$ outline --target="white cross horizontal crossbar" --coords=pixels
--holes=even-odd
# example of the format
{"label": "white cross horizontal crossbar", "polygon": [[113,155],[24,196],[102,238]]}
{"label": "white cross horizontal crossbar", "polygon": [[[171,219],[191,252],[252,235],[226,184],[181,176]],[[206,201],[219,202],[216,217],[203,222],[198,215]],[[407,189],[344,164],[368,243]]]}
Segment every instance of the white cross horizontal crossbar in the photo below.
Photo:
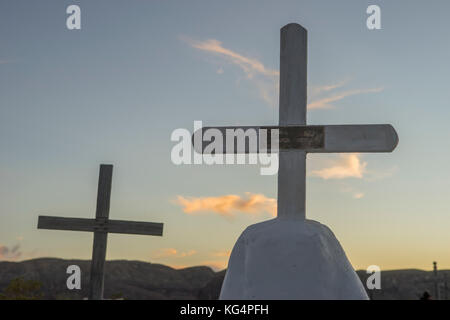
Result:
{"label": "white cross horizontal crossbar", "polygon": [[[335,153],[358,152],[392,152],[398,144],[398,136],[391,124],[375,124],[373,125],[341,125],[267,126],[240,126],[204,127],[196,131],[193,136],[194,148],[197,153],[205,153],[205,149],[211,144],[218,142],[214,139],[222,139],[221,144],[222,148],[208,148],[217,154],[226,153],[245,153],[276,152],[272,147],[278,139],[278,150],[299,150],[311,153]],[[204,133],[208,133],[208,138],[204,139]],[[273,135],[273,130],[278,130],[277,134]],[[203,141],[196,145],[195,141]],[[202,135],[196,139],[196,135]]]}
{"label": "white cross horizontal crossbar", "polygon": [[89,219],[81,218],[52,217],[51,216],[39,216],[38,223],[38,229],[64,230],[73,231],[100,232],[125,234],[148,235],[162,236],[163,232],[163,223],[142,222],[115,220]]}

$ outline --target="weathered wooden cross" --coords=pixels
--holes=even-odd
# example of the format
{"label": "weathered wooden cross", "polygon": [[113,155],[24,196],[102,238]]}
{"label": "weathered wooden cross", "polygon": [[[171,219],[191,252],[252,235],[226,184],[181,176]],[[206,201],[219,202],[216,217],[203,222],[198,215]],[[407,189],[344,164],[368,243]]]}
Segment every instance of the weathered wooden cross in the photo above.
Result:
{"label": "weathered wooden cross", "polygon": [[100,168],[98,187],[96,215],[95,219],[73,218],[43,216],[39,216],[38,223],[38,229],[47,229],[94,232],[93,251],[91,264],[90,285],[89,300],[99,300],[103,298],[104,278],[104,267],[105,263],[108,233],[148,235],[162,236],[163,230],[163,223],[136,222],[132,221],[109,220],[110,199],[112,179],[113,166],[102,164]]}
{"label": "weathered wooden cross", "polygon": [[[267,137],[271,137],[271,130],[279,130],[278,209],[278,217],[305,217],[306,154],[309,152],[313,153],[356,152],[392,152],[398,144],[398,137],[394,128],[389,124],[377,125],[336,125],[310,126],[306,125],[307,97],[307,30],[298,24],[291,23],[281,28],[280,60],[279,126],[261,127],[202,127],[200,134],[210,129],[218,129],[226,140],[228,130],[235,130],[242,129],[244,132],[249,129],[255,130],[259,133],[261,129],[267,130]],[[235,146],[234,153],[248,153],[252,149],[247,145],[240,151]],[[197,151],[204,152],[207,145],[204,140],[201,146],[194,146]],[[259,140],[253,150],[259,151]],[[269,141],[266,148],[270,150],[271,141]],[[227,142],[223,141],[221,145],[226,146]]]}

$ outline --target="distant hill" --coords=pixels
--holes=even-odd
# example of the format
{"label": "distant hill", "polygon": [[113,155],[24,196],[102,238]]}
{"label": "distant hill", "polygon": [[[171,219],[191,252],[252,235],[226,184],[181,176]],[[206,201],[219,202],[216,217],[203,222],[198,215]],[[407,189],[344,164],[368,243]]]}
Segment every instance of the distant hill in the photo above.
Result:
{"label": "distant hill", "polygon": [[[371,290],[371,295],[369,294],[373,300],[418,300],[426,290],[429,294],[434,295],[434,278],[433,271],[426,271],[415,269],[403,269],[399,270],[389,270],[381,272],[381,290]],[[450,291],[447,287],[447,296],[445,293],[445,282],[447,277],[449,282],[450,280],[450,270],[439,270],[438,273],[439,282],[439,287],[441,299],[445,298],[450,299]],[[364,285],[368,276],[366,271],[358,270],[357,273]],[[450,281],[447,285],[450,287]]]}
{"label": "distant hill", "polygon": [[[122,296],[126,299],[218,299],[225,272],[214,272],[211,268],[203,266],[180,269],[175,269],[163,265],[137,261],[115,260],[106,262],[105,273],[105,298]],[[81,299],[88,296],[88,288],[90,265],[90,261],[82,260],[68,260],[49,258],[42,258],[19,262],[0,262],[0,292],[15,278],[20,277],[41,282],[44,299]],[[426,291],[433,295],[433,272],[411,269],[386,271],[381,273],[382,289],[373,291],[371,295],[373,299],[418,299]],[[66,280],[68,276],[66,272],[67,267],[73,264],[80,266],[82,273],[82,290],[68,290],[66,286]],[[363,271],[356,271],[364,284],[368,275]],[[446,275],[450,277],[450,270],[441,270],[438,275],[443,279]],[[442,279],[441,290],[441,297],[444,297],[444,283]]]}
{"label": "distant hill", "polygon": [[[127,299],[197,299],[199,290],[212,280],[216,274],[210,267],[194,267],[177,270],[163,265],[137,261],[114,260],[105,262],[105,287],[104,298],[121,295]],[[42,258],[19,262],[0,262],[0,293],[14,278],[21,277],[31,280],[39,280],[42,284],[42,290],[46,299],[81,299],[88,296],[88,288],[90,273],[90,261],[82,260],[68,260],[49,258]],[[69,265],[78,265],[82,272],[81,290],[68,290],[66,286],[67,277],[66,270]]]}

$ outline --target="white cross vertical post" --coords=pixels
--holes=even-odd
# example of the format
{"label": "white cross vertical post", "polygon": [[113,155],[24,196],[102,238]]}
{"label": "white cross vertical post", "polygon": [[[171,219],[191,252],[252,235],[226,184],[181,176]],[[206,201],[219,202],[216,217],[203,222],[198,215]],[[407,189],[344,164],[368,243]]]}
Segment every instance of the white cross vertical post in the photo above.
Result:
{"label": "white cross vertical post", "polygon": [[[279,126],[299,126],[306,125],[307,89],[307,30],[297,24],[288,24],[281,29],[280,50],[280,72],[279,105]],[[282,217],[295,216],[305,218],[305,212],[306,154],[305,150],[280,150],[279,157],[278,184],[278,217]]]}

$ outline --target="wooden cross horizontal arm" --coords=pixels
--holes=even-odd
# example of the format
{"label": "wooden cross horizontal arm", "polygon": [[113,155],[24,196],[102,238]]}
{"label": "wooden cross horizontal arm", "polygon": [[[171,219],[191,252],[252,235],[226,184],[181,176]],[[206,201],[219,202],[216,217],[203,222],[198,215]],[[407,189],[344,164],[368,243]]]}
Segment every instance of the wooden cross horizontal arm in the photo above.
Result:
{"label": "wooden cross horizontal arm", "polygon": [[139,222],[131,221],[111,220],[76,218],[57,217],[47,216],[39,216],[38,223],[38,229],[66,230],[73,231],[100,232],[126,234],[147,235],[162,236],[163,232],[163,223]]}
{"label": "wooden cross horizontal arm", "polygon": [[[399,140],[396,132],[392,125],[388,124],[376,124],[372,125],[328,125],[262,126],[236,126],[214,127],[204,127],[194,132],[192,140],[194,145],[194,150],[199,153],[204,153],[206,147],[214,142],[214,138],[208,139],[195,139],[196,135],[203,137],[205,132],[209,131],[210,135],[215,136],[214,130],[218,130],[223,138],[222,144],[223,148],[222,152],[216,150],[216,154],[225,153],[258,153],[262,145],[261,152],[270,152],[272,143],[271,139],[272,135],[271,131],[275,129],[278,130],[279,139],[279,150],[299,150],[311,153],[336,153],[359,152],[392,152],[396,147]],[[233,137],[232,143],[233,147],[230,152],[227,152],[227,130],[228,136]],[[261,145],[259,140],[261,136],[266,141]],[[265,129],[266,135],[260,136],[261,130]],[[195,140],[203,142],[199,145],[194,144]],[[250,147],[249,142],[252,138],[254,139]]]}

